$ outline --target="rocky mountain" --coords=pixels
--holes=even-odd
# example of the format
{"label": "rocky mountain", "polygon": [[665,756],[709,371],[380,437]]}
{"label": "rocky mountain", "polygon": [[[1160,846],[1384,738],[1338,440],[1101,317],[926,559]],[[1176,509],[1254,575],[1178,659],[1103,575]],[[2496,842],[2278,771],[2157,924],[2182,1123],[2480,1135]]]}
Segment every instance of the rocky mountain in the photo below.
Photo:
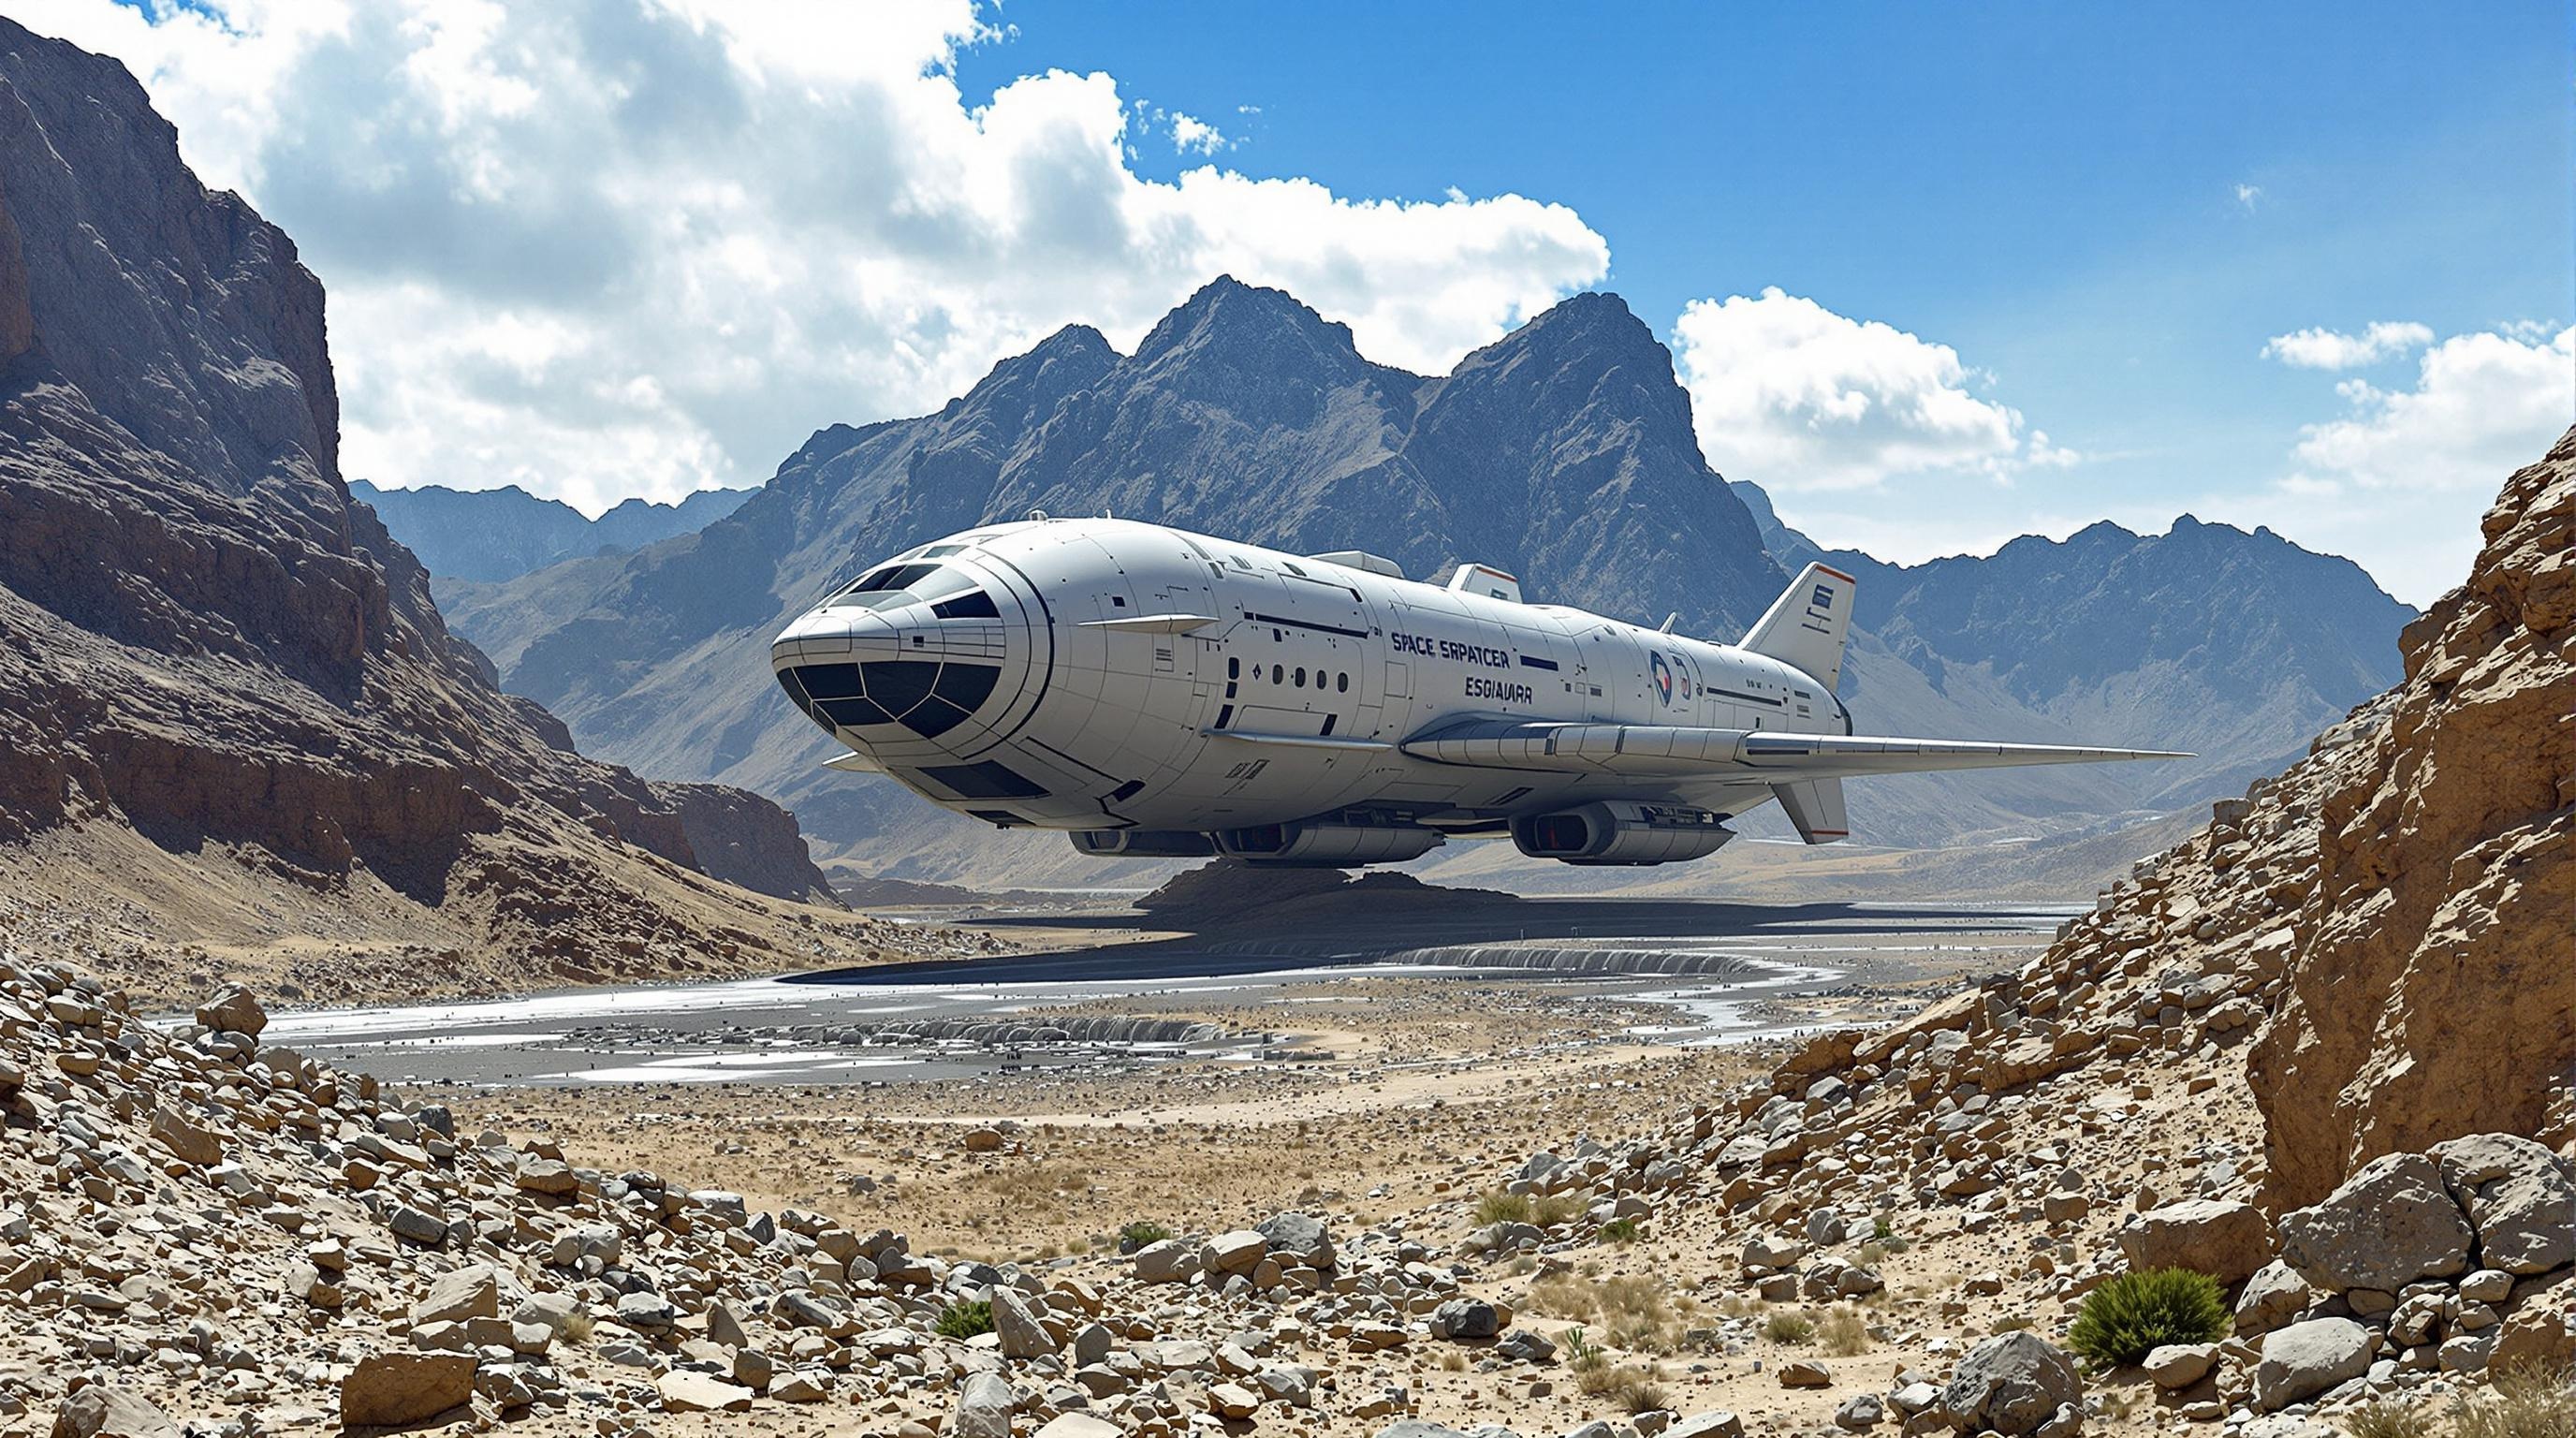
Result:
{"label": "rocky mountain", "polygon": [[[448,614],[498,661],[506,685],[561,712],[587,747],[651,773],[744,784],[791,804],[824,851],[857,872],[920,878],[1139,876],[1074,858],[1051,835],[995,835],[913,803],[890,784],[819,771],[825,747],[770,691],[764,641],[793,612],[860,564],[926,538],[1033,508],[1142,517],[1306,551],[1364,546],[1431,577],[1463,557],[1512,568],[1533,598],[1648,619],[1676,611],[1692,631],[1732,638],[1810,557],[1857,567],[1863,613],[1845,696],[1877,731],[2190,748],[2203,757],[2186,763],[1872,780],[1853,796],[1864,841],[1919,846],[2102,834],[2229,792],[2286,761],[2323,724],[2396,679],[2395,633],[2410,614],[2347,562],[2188,518],[2162,537],[2097,526],[2062,543],[2027,538],[1995,556],[1903,568],[1817,547],[1781,524],[1758,487],[1723,482],[1701,461],[1668,353],[1614,296],[1580,295],[1432,379],[1369,364],[1346,333],[1283,294],[1219,280],[1172,313],[1127,357],[1078,326],[1009,361],[934,416],[820,432],[728,520],[631,556],[574,560],[498,585],[442,583]],[[1505,861],[1466,845],[1426,860],[1426,871],[1477,881]],[[2112,865],[2160,841],[2142,834]]]}
{"label": "rocky mountain", "polygon": [[2405,681],[2392,692],[2388,721],[2316,807],[2319,832],[2281,1015],[2252,1053],[2251,1080],[2269,1121],[2272,1184],[2284,1199],[2307,1202],[2380,1157],[2497,1124],[2566,1149],[2576,1148],[2576,966],[2568,961],[2576,920],[2576,428],[2542,461],[2515,474],[2483,524],[2485,543],[2468,579],[2405,632]]}
{"label": "rocky mountain", "polygon": [[360,479],[349,482],[350,494],[374,509],[389,531],[418,557],[435,578],[504,581],[569,558],[632,551],[680,534],[690,533],[736,510],[751,492],[731,489],[701,490],[672,505],[629,498],[594,519],[559,501],[539,498],[514,485],[489,490],[463,491],[437,486],[382,490]]}
{"label": "rocky mountain", "polygon": [[[73,894],[120,899],[166,942],[302,944],[317,934],[397,934],[460,967],[490,963],[493,976],[668,972],[808,948],[816,915],[708,877],[711,869],[781,897],[825,893],[790,820],[764,799],[694,786],[662,786],[579,756],[554,718],[497,688],[488,661],[445,627],[420,564],[341,483],[323,292],[288,238],[233,194],[206,191],[178,158],[174,133],[122,66],[0,20],[0,693],[0,865],[15,903]],[[452,978],[413,964],[413,984]]]}

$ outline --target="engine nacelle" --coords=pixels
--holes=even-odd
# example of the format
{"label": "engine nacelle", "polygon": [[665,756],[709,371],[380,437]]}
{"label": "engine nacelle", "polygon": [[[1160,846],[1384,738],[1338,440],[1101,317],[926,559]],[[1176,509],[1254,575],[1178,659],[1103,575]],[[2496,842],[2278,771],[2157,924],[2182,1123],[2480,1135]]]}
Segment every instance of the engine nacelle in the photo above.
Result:
{"label": "engine nacelle", "polygon": [[1411,860],[1444,843],[1444,837],[1435,830],[1413,827],[1293,823],[1265,825],[1222,831],[1215,836],[1220,853],[1255,864],[1278,866],[1345,867]]}
{"label": "engine nacelle", "polygon": [[1180,858],[1213,856],[1218,850],[1208,834],[1187,830],[1124,830],[1076,830],[1069,836],[1078,851],[1088,856],[1116,858]]}
{"label": "engine nacelle", "polygon": [[1524,855],[1580,865],[1649,865],[1698,859],[1713,853],[1735,836],[1724,824],[1725,815],[1685,806],[1618,801],[1599,801],[1568,809],[1514,819],[1511,834]]}

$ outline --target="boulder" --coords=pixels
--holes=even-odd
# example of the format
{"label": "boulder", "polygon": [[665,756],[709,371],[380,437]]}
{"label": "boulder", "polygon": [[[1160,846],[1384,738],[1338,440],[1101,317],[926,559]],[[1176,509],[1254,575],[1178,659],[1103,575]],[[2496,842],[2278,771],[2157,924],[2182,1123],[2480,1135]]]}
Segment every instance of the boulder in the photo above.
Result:
{"label": "boulder", "polygon": [[1876,1394],[1861,1393],[1844,1400],[1836,1409],[1832,1420],[1836,1427],[1848,1432],[1866,1432],[1884,1420],[1886,1413],[1886,1402]]}
{"label": "boulder", "polygon": [[1335,1260],[1335,1250],[1324,1221],[1299,1212],[1282,1212],[1256,1225],[1256,1230],[1266,1242],[1269,1253],[1285,1262],[1292,1259],[1317,1269],[1330,1268]]}
{"label": "boulder", "polygon": [[663,1374],[654,1381],[665,1410],[674,1413],[699,1412],[747,1412],[752,1407],[755,1396],[753,1390],[721,1379],[711,1374],[685,1370],[676,1370]]}
{"label": "boulder", "polygon": [[2370,1363],[2370,1333],[2359,1322],[2340,1317],[2315,1319],[2292,1324],[2266,1335],[2254,1374],[2254,1407],[2267,1414],[2314,1396],[2367,1371]]}
{"label": "boulder", "polygon": [[1143,1283],[1184,1282],[1199,1269],[1199,1246],[1176,1239],[1165,1239],[1138,1249],[1129,1259],[1134,1278]]}
{"label": "boulder", "polygon": [[2285,1214],[2280,1222],[2281,1258],[2317,1286],[2336,1293],[2359,1288],[2394,1293],[2420,1278],[2449,1276],[2467,1271],[2475,1232],[2445,1187],[2436,1159],[2420,1154],[2389,1154],[2370,1161],[2316,1205]]}
{"label": "boulder", "polygon": [[2561,1160],[2547,1147],[2531,1139],[2507,1133],[2486,1133],[2445,1141],[2430,1150],[2447,1191],[2466,1212],[2477,1241],[2479,1256],[2486,1267],[2514,1274],[2542,1273],[2576,1261],[2576,1185]]}
{"label": "boulder", "polygon": [[1508,1322],[1508,1315],[1490,1302],[1468,1298],[1454,1298],[1441,1303],[1433,1312],[1429,1321],[1431,1335],[1436,1338],[1467,1340],[1494,1338]]}
{"label": "boulder", "polygon": [[2119,1244],[2130,1271],[2178,1267],[2205,1274],[2230,1287],[2245,1280],[2264,1264],[2270,1253],[2270,1234],[2262,1213],[2248,1203],[2196,1198],[2154,1208],[2132,1216],[2119,1232]]}
{"label": "boulder", "polygon": [[472,1398],[479,1359],[466,1352],[387,1352],[364,1356],[341,1383],[341,1423],[344,1428],[395,1426],[420,1422],[465,1404]]}
{"label": "boulder", "polygon": [[52,1438],[181,1438],[181,1427],[153,1404],[139,1396],[104,1383],[91,1382],[65,1398],[51,1428]]}
{"label": "boulder", "polygon": [[1121,1438],[1125,1431],[1106,1419],[1080,1412],[1068,1412],[1060,1415],[1037,1429],[1033,1438]]}
{"label": "boulder", "polygon": [[1015,1359],[1027,1359],[1053,1354],[1058,1346],[1040,1323],[1023,1295],[1008,1286],[996,1286],[992,1292],[991,1302],[994,1329],[1004,1356]]}
{"label": "boulder", "polygon": [[2211,1343],[2159,1345],[2145,1356],[2141,1367],[2158,1387],[2168,1389],[2186,1388],[2198,1382],[2209,1373],[2217,1360],[2218,1346]]}
{"label": "boulder", "polygon": [[463,1322],[471,1319],[499,1317],[501,1309],[501,1272],[491,1265],[475,1263],[435,1278],[426,1294],[410,1308],[409,1319],[415,1327],[437,1322]]}
{"label": "boulder", "polygon": [[222,1161],[224,1154],[223,1143],[218,1135],[186,1115],[165,1105],[156,1110],[150,1129],[151,1135],[176,1157],[187,1163],[201,1167],[210,1167]]}
{"label": "boulder", "polygon": [[965,1131],[961,1138],[961,1144],[965,1151],[972,1153],[986,1153],[998,1151],[1004,1146],[1005,1138],[999,1130],[988,1126],[979,1126]]}
{"label": "boulder", "polygon": [[1511,1329],[1498,1336],[1494,1350],[1504,1357],[1536,1364],[1542,1364],[1553,1360],[1557,1352],[1557,1344],[1544,1335],[1528,1329]]}
{"label": "boulder", "polygon": [[1788,1388],[1823,1388],[1832,1386],[1833,1376],[1829,1367],[1820,1361],[1806,1359],[1791,1359],[1780,1364],[1776,1371],[1776,1377],[1781,1386]]}
{"label": "boulder", "polygon": [[1990,1429],[2009,1438],[2025,1438],[2058,1420],[2060,1410],[2072,1404],[2080,1413],[2084,1392],[2080,1374],[2066,1354],[2032,1332],[2016,1331],[1983,1340],[1962,1359],[1942,1394],[1941,1406],[1959,1432]]}
{"label": "boulder", "polygon": [[249,989],[237,984],[226,984],[194,1011],[197,1022],[213,1030],[240,1033],[255,1039],[263,1030],[268,1019],[264,1009]]}
{"label": "boulder", "polygon": [[2274,1261],[2255,1271],[2238,1295],[2235,1311],[2235,1329],[2241,1335],[2256,1336],[2281,1326],[2305,1311],[2313,1294],[2305,1279],[2285,1263]]}
{"label": "boulder", "polygon": [[970,1374],[961,1385],[957,1403],[950,1416],[945,1431],[952,1438],[1011,1438],[1011,1416],[1016,1402],[1010,1385],[996,1373],[986,1371]]}
{"label": "boulder", "polygon": [[1237,1230],[1216,1235],[1207,1241],[1200,1254],[1201,1267],[1223,1273],[1250,1273],[1266,1254],[1267,1240],[1257,1230]]}
{"label": "boulder", "polygon": [[1712,1410],[1679,1420],[1664,1430],[1660,1438],[1744,1438],[1744,1427],[1738,1415],[1728,1410]]}

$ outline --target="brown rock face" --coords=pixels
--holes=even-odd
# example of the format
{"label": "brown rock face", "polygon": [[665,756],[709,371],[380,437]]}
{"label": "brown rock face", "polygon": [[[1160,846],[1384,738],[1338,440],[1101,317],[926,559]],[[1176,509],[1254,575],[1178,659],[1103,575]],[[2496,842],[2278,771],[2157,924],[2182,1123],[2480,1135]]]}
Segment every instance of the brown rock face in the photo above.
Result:
{"label": "brown rock face", "polygon": [[180,161],[173,133],[122,66],[0,20],[0,695],[0,843],[102,824],[143,834],[166,855],[234,858],[313,890],[383,890],[445,918],[447,935],[635,974],[715,928],[758,923],[759,902],[701,878],[700,836],[717,847],[720,873],[777,895],[828,897],[789,817],[759,798],[700,786],[668,791],[571,753],[548,716],[497,691],[482,656],[446,630],[419,565],[347,491],[337,470],[338,404],[324,339],[323,292],[286,237],[232,194],[207,192]]}
{"label": "brown rock face", "polygon": [[2273,1201],[2278,1208],[2314,1202],[2369,1160],[2474,1132],[2509,1129],[2566,1151],[2576,1136],[2576,806],[2576,446],[2574,429],[2543,460],[2514,474],[2484,521],[2485,544],[2469,579],[2405,632],[2406,678],[2367,759],[2322,799],[2318,867],[2281,1012],[2250,1055],[2249,1076],[2266,1117]]}

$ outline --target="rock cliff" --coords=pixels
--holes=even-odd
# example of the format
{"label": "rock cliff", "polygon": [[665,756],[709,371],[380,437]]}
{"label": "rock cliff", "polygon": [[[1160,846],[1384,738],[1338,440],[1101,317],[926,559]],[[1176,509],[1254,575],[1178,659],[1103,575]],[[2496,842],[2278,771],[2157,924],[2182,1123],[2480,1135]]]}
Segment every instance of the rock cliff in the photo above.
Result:
{"label": "rock cliff", "polygon": [[[494,687],[488,661],[444,626],[419,563],[345,489],[337,471],[337,398],[325,343],[323,291],[286,237],[235,195],[205,191],[179,158],[173,133],[122,66],[0,20],[0,693],[0,855],[35,892],[81,889],[59,866],[116,863],[87,882],[156,903],[184,887],[167,867],[226,860],[261,891],[373,896],[449,942],[642,974],[719,931],[733,953],[801,944],[788,912],[705,876],[695,840],[711,837],[724,854],[714,867],[777,894],[826,895],[785,814],[749,795],[675,794],[574,754],[559,723]],[[144,836],[149,846],[79,846],[50,841],[101,828]],[[209,932],[165,911],[174,942]],[[24,875],[32,854],[57,862],[44,883]]]}
{"label": "rock cliff", "polygon": [[2576,749],[2576,429],[2541,462],[2515,473],[2483,523],[2485,542],[2468,581],[2405,631],[2406,680],[2391,694],[2388,724],[2322,800],[2320,841],[2283,1009],[2253,1053],[2249,1073],[2267,1119],[2272,1183],[2281,1202],[2311,1202],[2372,1158],[2498,1127],[2564,1148],[2576,1139]]}

